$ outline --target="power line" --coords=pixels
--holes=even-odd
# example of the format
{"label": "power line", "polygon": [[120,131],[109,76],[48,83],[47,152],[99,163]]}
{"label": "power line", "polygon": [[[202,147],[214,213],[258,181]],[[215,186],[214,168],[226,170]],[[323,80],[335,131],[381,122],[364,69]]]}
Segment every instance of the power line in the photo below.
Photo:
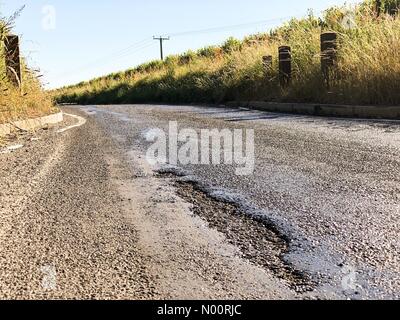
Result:
{"label": "power line", "polygon": [[204,34],[217,32],[224,31],[229,31],[231,30],[245,28],[258,25],[275,22],[280,22],[280,21],[292,18],[292,16],[287,16],[289,17],[275,18],[277,19],[264,20],[253,22],[246,23],[242,24],[223,26],[210,28],[194,30],[182,32],[175,33],[171,33],[170,36],[172,37],[176,37],[189,35],[200,34]]}
{"label": "power line", "polygon": [[113,59],[109,62],[111,62],[122,59],[123,58],[127,57],[133,54],[141,51],[145,49],[154,45],[155,44],[150,41],[150,40],[146,43],[142,44],[142,45],[124,53],[119,54],[111,58]]}
{"label": "power line", "polygon": [[145,43],[150,42],[150,39],[148,38],[146,38],[129,46],[125,48],[110,54],[111,55],[109,55],[105,57],[101,59],[103,60],[109,58],[107,57],[112,57],[116,55],[122,54]]}
{"label": "power line", "polygon": [[[177,37],[189,35],[200,34],[204,34],[239,29],[268,23],[277,22],[288,19],[292,18],[292,16],[287,16],[287,17],[265,20],[240,24],[223,26],[210,28],[187,31],[175,33],[170,34],[171,37]],[[76,71],[80,71],[84,69],[90,68],[106,60],[111,59],[118,59],[121,55],[124,56],[134,53],[130,50],[133,50],[145,44],[149,43],[152,39],[146,38],[142,40],[118,51],[89,63],[89,64],[81,66],[82,67],[76,69]],[[153,37],[153,41],[154,40],[160,40],[160,51],[161,59],[165,58],[164,57],[163,46],[163,41],[170,40],[170,37],[161,36],[159,37]],[[65,74],[69,74],[74,71],[68,71],[65,73],[59,74],[56,76],[64,76]]]}
{"label": "power line", "polygon": [[140,52],[141,51],[147,48],[154,46],[154,43],[150,42],[143,45],[139,48],[137,48],[133,51],[128,52],[124,54],[120,55],[113,60],[119,60],[126,57],[130,56],[134,53]]}
{"label": "power line", "polygon": [[108,55],[93,61],[87,64],[83,65],[78,68],[61,73],[56,75],[56,77],[61,77],[75,72],[78,71],[86,70],[98,65],[98,64],[108,60],[110,59],[114,60],[119,58],[120,57],[124,57],[125,55],[134,53],[137,49],[141,50],[143,46],[147,46],[152,40],[151,38],[146,38],[127,47],[112,53]]}
{"label": "power line", "polygon": [[[259,25],[276,22],[293,18],[292,16],[278,18],[245,23],[241,24],[231,25],[209,28],[181,32],[171,33],[169,37],[163,36],[150,38],[146,38],[140,41],[129,46],[104,57],[96,60],[88,64],[76,69],[75,71],[71,70],[65,73],[56,75],[58,77],[68,75],[77,71],[87,70],[88,69],[98,65],[100,63],[110,59],[113,61],[126,57],[132,54],[147,48],[151,46],[150,42],[154,40],[160,41],[160,52],[161,60],[165,59],[164,58],[163,45],[163,41],[167,41],[171,39],[171,37],[176,37],[200,34],[205,34],[218,32],[225,31],[235,30],[249,27]],[[322,12],[317,12],[317,14],[321,13]]]}
{"label": "power line", "polygon": [[[275,22],[281,22],[285,20],[291,19],[297,17],[293,16],[289,16],[271,19],[263,20],[239,24],[231,25],[220,26],[216,27],[201,29],[173,33],[169,33],[170,37],[176,37],[189,35],[202,34],[213,33],[223,31],[227,31],[241,29],[259,25],[268,24]],[[313,13],[320,14],[325,10],[319,10]],[[300,16],[305,16],[303,14]]]}
{"label": "power line", "polygon": [[164,58],[163,49],[163,41],[170,40],[170,37],[176,37],[189,35],[200,34],[204,34],[223,31],[227,31],[247,27],[269,23],[276,22],[284,20],[291,18],[291,16],[287,16],[289,17],[284,17],[280,18],[265,20],[241,24],[218,27],[197,30],[185,31],[186,32],[172,33],[169,37],[163,36],[157,37],[153,36],[153,40],[157,40],[160,41],[160,52],[161,60],[165,59]]}
{"label": "power line", "polygon": [[[141,51],[150,47],[154,45],[151,41],[153,40],[147,40],[147,43],[143,43],[142,45],[135,48],[131,47],[130,51],[121,50],[119,54],[115,56],[107,56],[112,58],[112,60],[108,63],[116,61],[127,57],[133,54]],[[61,74],[58,74],[54,76],[54,78],[58,79],[62,77],[71,75],[77,71],[80,71],[78,72],[89,70],[98,65],[99,63],[107,60],[107,58],[103,58],[89,64],[82,66],[78,69],[74,70],[70,70]]]}

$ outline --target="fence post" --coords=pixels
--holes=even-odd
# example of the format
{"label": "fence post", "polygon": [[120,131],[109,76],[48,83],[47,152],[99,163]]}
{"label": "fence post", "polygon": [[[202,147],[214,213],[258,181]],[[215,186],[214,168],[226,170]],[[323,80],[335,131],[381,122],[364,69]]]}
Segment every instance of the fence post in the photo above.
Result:
{"label": "fence post", "polygon": [[291,48],[292,47],[286,46],[282,46],[280,47],[279,48],[279,78],[281,87],[285,87],[289,85],[291,80],[292,67]]}
{"label": "fence post", "polygon": [[266,56],[263,56],[263,64],[264,68],[266,71],[270,71],[272,69],[273,63],[273,57],[270,55]]}
{"label": "fence post", "polygon": [[381,13],[381,7],[382,3],[381,0],[376,0],[375,7],[376,5],[376,13],[377,17],[380,17]]}
{"label": "fence post", "polygon": [[335,78],[335,74],[337,63],[337,34],[333,32],[326,32],[321,34],[321,70],[325,81],[328,88],[329,89],[331,85],[331,80]]}
{"label": "fence post", "polygon": [[5,48],[5,57],[6,73],[8,78],[11,83],[17,87],[21,87],[22,78],[21,77],[20,55],[19,44],[19,37],[15,35],[7,35],[4,40]]}
{"label": "fence post", "polygon": [[266,56],[263,56],[262,60],[263,60],[264,73],[268,78],[271,77],[272,72],[273,68],[273,57],[270,55]]}

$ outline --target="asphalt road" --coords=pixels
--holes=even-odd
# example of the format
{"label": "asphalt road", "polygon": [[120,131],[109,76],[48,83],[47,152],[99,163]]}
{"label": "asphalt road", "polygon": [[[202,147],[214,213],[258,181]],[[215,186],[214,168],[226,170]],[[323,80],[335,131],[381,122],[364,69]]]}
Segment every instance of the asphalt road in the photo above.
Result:
{"label": "asphalt road", "polygon": [[[37,133],[35,140],[29,135],[10,142],[25,145],[20,149],[0,155],[0,298],[19,298],[194,299],[343,299],[400,298],[399,188],[400,129],[399,122],[344,120],[273,114],[255,111],[185,106],[87,106],[67,108],[63,110],[86,118],[88,123],[61,133],[59,129],[77,122],[73,117],[56,128]],[[145,155],[150,145],[145,138],[153,127],[167,130],[170,121],[178,121],[179,128],[206,129],[255,129],[255,172],[248,176],[237,176],[233,165],[182,165],[156,168],[149,165]]]}

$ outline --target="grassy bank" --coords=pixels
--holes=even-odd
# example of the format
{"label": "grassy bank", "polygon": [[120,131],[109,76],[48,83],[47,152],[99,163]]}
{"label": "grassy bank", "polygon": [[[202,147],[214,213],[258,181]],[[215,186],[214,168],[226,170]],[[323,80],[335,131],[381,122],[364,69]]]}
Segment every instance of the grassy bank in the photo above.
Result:
{"label": "grassy bank", "polygon": [[[191,102],[208,103],[217,103],[233,100],[253,100],[310,102],[356,104],[400,105],[400,19],[394,9],[400,5],[400,0],[382,0],[382,12],[378,19],[374,1],[366,1],[353,10],[338,7],[327,10],[322,19],[312,14],[302,19],[294,19],[269,33],[253,35],[241,40],[229,39],[221,46],[208,47],[194,52],[190,51],[182,55],[170,56],[164,62],[154,61],[124,72],[113,74],[57,90],[53,92],[58,102],[72,102],[84,104],[161,102],[166,103],[186,103]],[[320,57],[320,31],[334,31],[339,34],[338,67],[338,78],[328,91],[321,76]],[[291,45],[293,53],[293,81],[287,89],[280,89],[278,78],[278,48],[282,45]],[[273,70],[265,71],[261,60],[264,55],[273,55]]]}
{"label": "grassy bank", "polygon": [[52,96],[44,91],[40,83],[37,72],[30,70],[22,58],[22,84],[21,88],[17,88],[10,83],[6,75],[5,56],[4,40],[6,35],[11,32],[13,21],[17,16],[17,14],[9,19],[0,19],[0,42],[1,40],[0,54],[0,123],[4,123],[15,120],[41,116],[54,112],[55,110]]}

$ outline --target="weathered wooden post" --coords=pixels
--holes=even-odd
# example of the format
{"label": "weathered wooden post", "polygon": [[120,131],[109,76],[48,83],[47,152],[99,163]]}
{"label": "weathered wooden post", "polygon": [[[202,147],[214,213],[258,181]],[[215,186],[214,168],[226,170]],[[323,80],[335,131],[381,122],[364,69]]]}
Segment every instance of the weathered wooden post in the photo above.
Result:
{"label": "weathered wooden post", "polygon": [[321,34],[321,70],[328,89],[330,88],[332,79],[334,79],[336,75],[335,76],[337,64],[337,34],[333,32],[326,32]]}
{"label": "weathered wooden post", "polygon": [[381,0],[376,0],[375,8],[377,17],[380,17],[381,13],[381,10],[382,4]]}
{"label": "weathered wooden post", "polygon": [[272,69],[273,65],[273,57],[270,55],[266,55],[268,56],[263,56],[263,63],[264,69],[267,73],[268,72]]}
{"label": "weathered wooden post", "polygon": [[283,46],[279,47],[279,78],[281,87],[285,87],[289,85],[291,80],[292,66],[291,47],[287,46]]}
{"label": "weathered wooden post", "polygon": [[263,63],[264,73],[268,81],[272,79],[273,69],[273,57],[270,55],[266,55],[268,56],[263,56],[262,61],[263,59]]}
{"label": "weathered wooden post", "polygon": [[17,87],[20,87],[22,78],[21,77],[20,54],[19,45],[19,37],[15,35],[7,35],[4,40],[5,48],[5,57],[6,73],[8,78],[11,83]]}

